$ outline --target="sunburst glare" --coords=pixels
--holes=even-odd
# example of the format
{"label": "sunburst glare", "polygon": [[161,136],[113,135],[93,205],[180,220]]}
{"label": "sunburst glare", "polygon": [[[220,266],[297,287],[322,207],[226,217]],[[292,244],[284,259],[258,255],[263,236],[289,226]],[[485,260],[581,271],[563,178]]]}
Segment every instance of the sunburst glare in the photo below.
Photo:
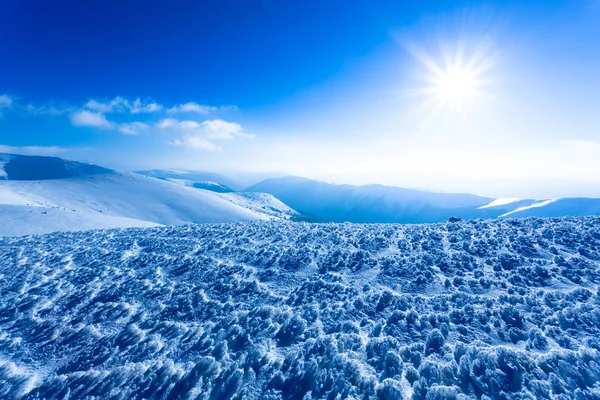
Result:
{"label": "sunburst glare", "polygon": [[441,76],[436,77],[438,81],[433,88],[440,101],[449,104],[456,105],[460,105],[466,102],[472,98],[476,92],[477,81],[471,72],[464,69],[460,64],[447,69]]}
{"label": "sunburst glare", "polygon": [[491,69],[495,65],[496,55],[490,51],[490,45],[479,46],[476,51],[468,52],[465,45],[461,43],[457,46],[455,51],[442,51],[440,56],[436,57],[424,51],[410,49],[411,53],[419,60],[423,68],[419,73],[422,77],[420,87],[413,92],[417,95],[427,99],[427,104],[432,106],[435,112],[445,108],[453,110],[464,114],[469,107],[482,100],[490,98],[489,84],[491,80]]}

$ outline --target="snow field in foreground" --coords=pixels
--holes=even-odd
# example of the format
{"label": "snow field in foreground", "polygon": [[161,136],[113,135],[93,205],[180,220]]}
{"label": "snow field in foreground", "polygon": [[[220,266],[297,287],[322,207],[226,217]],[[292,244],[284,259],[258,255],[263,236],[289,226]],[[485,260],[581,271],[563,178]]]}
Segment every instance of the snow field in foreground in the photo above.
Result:
{"label": "snow field in foreground", "polygon": [[600,395],[600,267],[600,217],[580,218],[475,221],[422,225],[370,225],[269,222],[124,229],[0,239],[0,398],[113,398],[136,399],[196,398],[209,399],[367,399],[451,399],[455,398],[530,399],[597,399]]}

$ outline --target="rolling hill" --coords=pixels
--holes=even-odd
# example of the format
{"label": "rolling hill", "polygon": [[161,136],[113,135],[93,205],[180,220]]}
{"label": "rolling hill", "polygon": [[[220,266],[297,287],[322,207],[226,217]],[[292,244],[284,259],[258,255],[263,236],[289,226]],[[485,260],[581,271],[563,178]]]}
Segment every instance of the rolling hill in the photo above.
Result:
{"label": "rolling hill", "polygon": [[[270,207],[270,203],[275,202],[269,195],[253,199],[246,198],[242,201],[222,196],[215,192],[187,187],[166,181],[131,173],[122,174],[100,167],[53,158],[3,155],[5,179],[0,182],[0,217],[4,222],[0,228],[0,235],[40,233],[62,230],[75,230],[113,227],[167,225],[194,223],[233,222],[260,220],[275,218],[290,218],[288,214],[279,213]],[[56,167],[46,169],[43,174],[39,171],[49,165]]]}

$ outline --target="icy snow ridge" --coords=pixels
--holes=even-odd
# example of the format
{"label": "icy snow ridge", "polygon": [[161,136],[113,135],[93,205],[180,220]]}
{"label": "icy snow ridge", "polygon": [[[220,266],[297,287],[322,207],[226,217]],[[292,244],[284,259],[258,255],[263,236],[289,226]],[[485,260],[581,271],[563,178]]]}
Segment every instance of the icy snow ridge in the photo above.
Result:
{"label": "icy snow ridge", "polygon": [[371,225],[265,222],[98,231],[0,239],[0,398],[217,399],[451,399],[455,398],[492,399],[597,399],[600,395],[600,217],[572,217],[557,219],[518,219],[459,221],[430,225]]}

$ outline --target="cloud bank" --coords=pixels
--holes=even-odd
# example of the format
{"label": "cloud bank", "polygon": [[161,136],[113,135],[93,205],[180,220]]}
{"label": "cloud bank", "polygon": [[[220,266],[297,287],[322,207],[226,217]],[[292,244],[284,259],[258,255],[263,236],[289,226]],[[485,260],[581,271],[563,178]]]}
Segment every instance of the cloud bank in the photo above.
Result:
{"label": "cloud bank", "polygon": [[[193,114],[198,114],[206,118],[209,114],[238,108],[234,106],[220,107],[199,104],[195,102],[179,103],[168,108],[152,100],[139,98],[129,99],[119,96],[109,99],[90,99],[78,107],[63,103],[51,103],[39,105],[18,103],[12,96],[4,94],[0,96],[0,118],[4,109],[12,109],[16,107],[22,112],[33,115],[60,116],[64,114],[68,115],[72,126],[98,129],[118,132],[125,135],[159,134],[171,136],[165,138],[165,142],[173,146],[182,147],[203,151],[222,151],[221,147],[214,143],[216,141],[253,138],[253,134],[247,133],[239,123],[227,121],[217,118],[199,120],[193,119]],[[178,119],[173,116],[180,113],[187,114],[185,119]]]}

